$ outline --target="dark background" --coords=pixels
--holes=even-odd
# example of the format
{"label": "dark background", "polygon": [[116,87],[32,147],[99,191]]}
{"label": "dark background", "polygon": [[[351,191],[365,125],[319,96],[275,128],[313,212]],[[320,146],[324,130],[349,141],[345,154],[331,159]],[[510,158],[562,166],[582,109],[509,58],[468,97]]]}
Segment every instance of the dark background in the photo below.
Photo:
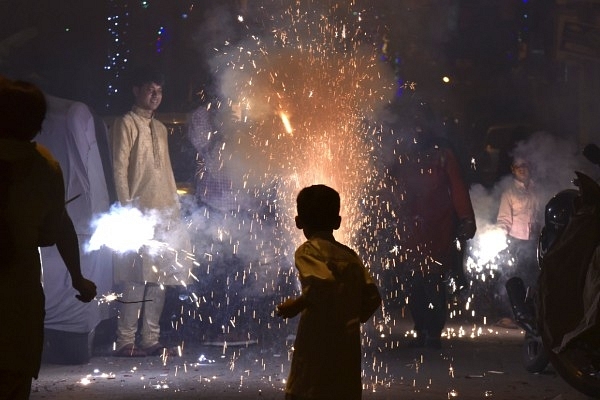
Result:
{"label": "dark background", "polygon": [[[576,137],[583,142],[595,138],[600,127],[600,115],[595,97],[600,85],[598,58],[600,44],[594,38],[600,24],[600,1],[558,0],[358,0],[351,6],[344,2],[317,2],[344,12],[361,13],[365,36],[395,71],[400,82],[416,82],[440,116],[448,121],[447,128],[465,141],[480,141],[489,127],[496,124],[519,122],[550,130],[555,134]],[[121,0],[0,0],[0,73],[12,78],[32,80],[50,94],[84,102],[100,115],[115,115],[128,109],[131,99],[126,79],[129,72],[137,65],[154,63],[167,73],[167,87],[160,112],[188,112],[199,100],[199,89],[213,90],[214,73],[207,61],[226,43],[235,43],[248,34],[269,30],[265,21],[276,18],[285,2],[272,0],[185,0]],[[566,17],[591,29],[587,32],[576,32],[569,38],[584,41],[591,51],[571,51],[577,47],[564,45],[561,23]],[[450,85],[440,82],[443,75],[452,76]],[[114,16],[119,16],[119,25],[114,25]]]}

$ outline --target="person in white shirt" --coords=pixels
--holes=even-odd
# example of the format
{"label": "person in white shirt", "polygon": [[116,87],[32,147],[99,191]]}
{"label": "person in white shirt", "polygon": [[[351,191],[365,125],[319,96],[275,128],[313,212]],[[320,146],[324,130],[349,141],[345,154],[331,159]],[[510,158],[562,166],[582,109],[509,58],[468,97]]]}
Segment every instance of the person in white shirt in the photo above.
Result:
{"label": "person in white shirt", "polygon": [[531,178],[530,164],[523,158],[518,157],[513,160],[511,168],[513,176],[513,183],[502,193],[497,220],[497,225],[502,228],[509,237],[523,241],[536,241],[539,233],[541,213],[540,203],[536,185]]}
{"label": "person in white shirt", "polygon": [[537,261],[537,250],[538,236],[540,232],[543,212],[540,202],[540,196],[537,185],[532,178],[532,168],[528,160],[520,156],[514,156],[511,168],[513,180],[509,187],[502,193],[496,225],[504,231],[507,236],[508,252],[512,261],[512,266],[504,265],[504,274],[517,276],[523,279],[525,286],[531,288],[535,286],[539,272]]}

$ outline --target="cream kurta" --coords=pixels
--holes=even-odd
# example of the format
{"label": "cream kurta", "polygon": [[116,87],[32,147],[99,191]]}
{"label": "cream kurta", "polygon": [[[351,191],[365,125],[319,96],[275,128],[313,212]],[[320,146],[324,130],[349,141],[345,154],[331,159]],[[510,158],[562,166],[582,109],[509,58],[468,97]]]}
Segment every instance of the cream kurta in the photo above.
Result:
{"label": "cream kurta", "polygon": [[[132,205],[146,212],[153,210],[160,212],[161,222],[155,233],[155,239],[168,243],[174,249],[189,249],[189,238],[185,230],[179,223],[179,204],[176,185],[168,151],[168,134],[165,125],[153,118],[147,118],[141,115],[138,108],[133,107],[132,111],[115,120],[111,130],[112,153],[115,185],[118,199],[122,205]],[[134,257],[124,257],[115,268],[115,282],[145,282],[169,284],[179,284],[187,275],[186,266],[179,265],[175,260],[175,255],[171,250],[152,257],[148,251],[143,251],[143,263],[134,262]]]}
{"label": "cream kurta", "polygon": [[115,120],[111,130],[114,176],[118,200],[124,205],[132,203],[142,209],[155,209],[169,211],[177,210],[179,206],[176,191],[176,185],[171,165],[168,149],[167,129],[161,122],[153,118],[146,118],[137,113],[135,106],[132,111]]}

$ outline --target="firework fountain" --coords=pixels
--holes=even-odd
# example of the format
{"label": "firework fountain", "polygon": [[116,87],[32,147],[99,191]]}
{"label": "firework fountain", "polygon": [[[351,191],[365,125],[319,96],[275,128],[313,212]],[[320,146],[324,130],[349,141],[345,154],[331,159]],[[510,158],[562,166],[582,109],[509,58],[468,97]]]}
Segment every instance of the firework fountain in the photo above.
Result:
{"label": "firework fountain", "polygon": [[[230,132],[234,132],[224,156],[228,163],[233,178],[238,187],[257,189],[259,193],[266,188],[277,187],[278,210],[281,214],[283,224],[289,224],[293,220],[295,195],[302,187],[316,183],[325,183],[335,188],[342,194],[344,226],[340,239],[350,242],[361,217],[357,206],[364,198],[365,190],[376,173],[372,162],[374,149],[369,131],[364,129],[363,120],[374,117],[376,110],[393,97],[395,81],[390,67],[378,58],[377,49],[363,42],[366,38],[360,23],[361,16],[348,5],[344,11],[337,7],[313,2],[307,7],[295,6],[284,10],[280,16],[262,16],[273,23],[272,36],[266,38],[252,35],[236,46],[224,49],[214,60],[223,96],[241,107],[243,122],[237,128],[223,127]],[[286,231],[294,232],[292,226],[286,225]],[[272,11],[276,7],[263,7]]]}
{"label": "firework fountain", "polygon": [[[364,214],[371,206],[368,194],[381,173],[376,163],[378,142],[365,120],[373,120],[382,107],[389,102],[395,92],[395,79],[390,65],[380,59],[378,49],[372,46],[361,26],[361,14],[350,5],[341,6],[315,3],[303,7],[298,4],[282,10],[275,3],[257,7],[256,19],[271,25],[266,29],[262,23],[260,35],[248,29],[247,36],[237,44],[224,47],[215,53],[212,64],[219,81],[220,94],[226,101],[220,103],[219,113],[230,114],[233,108],[237,118],[221,118],[224,141],[219,160],[226,166],[238,199],[246,199],[268,209],[268,214],[275,217],[276,221],[268,225],[269,218],[255,213],[250,223],[263,235],[248,235],[244,240],[247,245],[254,240],[259,248],[247,248],[250,253],[264,253],[264,245],[277,247],[278,270],[291,264],[293,250],[302,240],[300,231],[294,228],[295,196],[303,186],[320,183],[334,187],[341,193],[343,225],[337,236],[340,241],[354,245],[358,244],[360,233],[368,229]],[[271,291],[278,286],[268,282],[263,284],[261,292]],[[245,203],[238,212],[237,221],[250,208]],[[273,244],[272,236],[279,239],[278,246]]]}

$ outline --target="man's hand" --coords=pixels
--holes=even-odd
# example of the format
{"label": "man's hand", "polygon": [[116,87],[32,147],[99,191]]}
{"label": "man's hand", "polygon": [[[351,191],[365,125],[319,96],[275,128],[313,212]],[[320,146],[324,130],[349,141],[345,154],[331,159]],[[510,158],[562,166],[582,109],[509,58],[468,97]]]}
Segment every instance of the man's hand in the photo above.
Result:
{"label": "man's hand", "polygon": [[95,283],[89,280],[82,277],[82,278],[73,281],[73,288],[77,290],[80,294],[75,296],[81,301],[86,303],[92,301],[96,297],[97,293],[97,289]]}
{"label": "man's hand", "polygon": [[464,241],[468,240],[473,238],[476,232],[476,224],[474,220],[470,218],[463,218],[459,223],[457,230],[457,235],[459,240]]}

